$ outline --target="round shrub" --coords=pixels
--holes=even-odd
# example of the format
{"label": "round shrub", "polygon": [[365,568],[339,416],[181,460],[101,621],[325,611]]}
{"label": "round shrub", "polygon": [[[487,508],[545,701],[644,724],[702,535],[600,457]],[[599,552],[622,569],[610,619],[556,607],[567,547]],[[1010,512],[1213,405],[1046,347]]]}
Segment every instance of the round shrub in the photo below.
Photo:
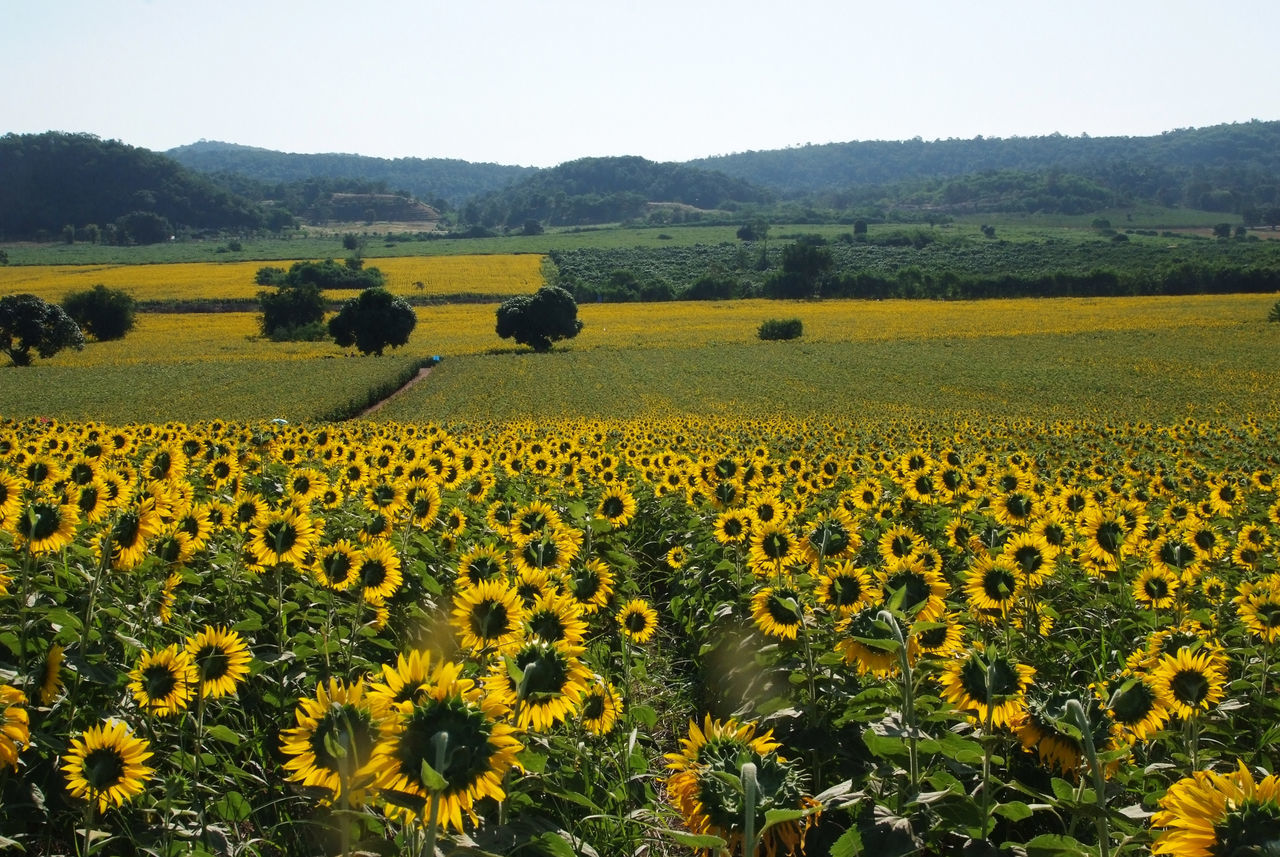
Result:
{"label": "round shrub", "polygon": [[801,320],[797,318],[790,319],[770,319],[763,322],[759,327],[758,336],[761,340],[788,340],[795,339],[801,336],[803,332],[803,326]]}
{"label": "round shrub", "polygon": [[130,294],[122,290],[109,288],[98,283],[93,288],[68,294],[62,302],[63,309],[69,317],[77,323],[82,330],[100,341],[122,339],[135,325],[136,301]]}

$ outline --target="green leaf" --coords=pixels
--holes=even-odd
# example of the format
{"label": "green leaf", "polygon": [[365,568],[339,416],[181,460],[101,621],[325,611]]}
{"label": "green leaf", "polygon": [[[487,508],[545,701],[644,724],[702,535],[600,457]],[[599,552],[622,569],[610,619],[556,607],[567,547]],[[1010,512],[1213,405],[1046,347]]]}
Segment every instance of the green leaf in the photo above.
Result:
{"label": "green leaf", "polygon": [[1090,849],[1072,837],[1058,834],[1041,834],[1025,844],[1027,857],[1061,857],[1061,855],[1070,855],[1077,857],[1090,854]]}
{"label": "green leaf", "polygon": [[546,755],[527,749],[526,749],[517,754],[517,760],[526,771],[532,773],[540,773],[545,770],[548,759]]}
{"label": "green leaf", "polygon": [[556,832],[549,831],[532,836],[528,842],[535,848],[537,853],[553,857],[576,857],[573,847],[563,836]]}
{"label": "green leaf", "polygon": [[1060,778],[1053,778],[1051,785],[1055,796],[1059,801],[1070,802],[1075,802],[1075,787],[1067,781]]}
{"label": "green leaf", "polygon": [[215,803],[215,809],[219,816],[228,822],[237,823],[245,820],[252,814],[252,808],[247,799],[239,791],[231,791],[226,794]]}
{"label": "green leaf", "polygon": [[225,725],[220,724],[216,724],[208,727],[206,731],[208,735],[216,740],[235,746],[239,746],[242,740],[240,735]]}
{"label": "green leaf", "polygon": [[712,850],[723,848],[727,843],[723,838],[714,835],[706,834],[699,835],[677,830],[659,830],[658,833],[669,837],[682,846],[695,849]]}
{"label": "green leaf", "polygon": [[446,788],[448,784],[444,777],[438,772],[424,759],[421,763],[420,768],[420,772],[421,782],[426,786],[428,790],[435,792],[442,792]]}
{"label": "green leaf", "polygon": [[993,809],[995,813],[1014,822],[1024,820],[1032,816],[1033,812],[1029,805],[1020,801],[1012,801],[999,804]]}
{"label": "green leaf", "polygon": [[648,729],[652,729],[656,726],[657,720],[657,712],[651,707],[642,705],[634,706],[629,709],[631,716],[637,721]]}

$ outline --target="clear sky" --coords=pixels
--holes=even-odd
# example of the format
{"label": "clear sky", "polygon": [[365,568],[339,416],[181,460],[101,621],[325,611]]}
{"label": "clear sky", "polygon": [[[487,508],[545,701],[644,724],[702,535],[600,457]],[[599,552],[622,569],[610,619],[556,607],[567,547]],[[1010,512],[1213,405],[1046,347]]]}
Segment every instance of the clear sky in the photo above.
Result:
{"label": "clear sky", "polygon": [[863,0],[645,0],[449,0],[218,0],[0,0],[0,132],[78,131],[160,151],[206,138],[293,152],[347,152],[386,157],[443,157],[543,167],[580,157],[630,154],[665,161],[834,141],[1066,135],[1145,135],[1224,122],[1280,119],[1280,3],[1171,0],[1019,0],[991,2]]}

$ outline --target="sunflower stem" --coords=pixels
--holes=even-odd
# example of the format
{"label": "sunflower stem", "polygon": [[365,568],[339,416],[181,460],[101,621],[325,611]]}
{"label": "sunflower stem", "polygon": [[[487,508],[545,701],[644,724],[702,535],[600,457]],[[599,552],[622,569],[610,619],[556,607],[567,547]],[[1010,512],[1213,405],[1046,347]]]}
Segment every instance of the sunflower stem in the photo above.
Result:
{"label": "sunflower stem", "polygon": [[751,762],[744,762],[740,769],[741,779],[744,791],[744,828],[743,849],[744,857],[755,857],[757,847],[755,825],[755,814],[758,789],[757,766]]}
{"label": "sunflower stem", "polygon": [[94,806],[98,798],[98,790],[90,789],[83,819],[83,845],[81,851],[81,857],[90,857],[92,846],[92,839],[91,834],[93,825],[94,813]]}
{"label": "sunflower stem", "polygon": [[1096,818],[1100,857],[1109,857],[1110,848],[1108,819],[1106,813],[1106,800],[1104,771],[1099,761],[1090,722],[1081,703],[1075,699],[1069,699],[1066,704],[1066,712],[1081,732],[1082,742],[1094,782],[1095,798],[1099,811]]}
{"label": "sunflower stem", "polygon": [[903,718],[908,738],[909,762],[909,794],[915,795],[919,778],[919,769],[916,722],[914,707],[914,683],[906,639],[896,619],[889,610],[881,610],[877,617],[890,626],[899,645],[898,655],[902,674]]}
{"label": "sunflower stem", "polygon": [[[441,804],[442,789],[431,789],[431,794],[428,813],[428,824],[425,850],[427,857],[434,857]],[[434,751],[435,771],[443,776],[446,763],[446,752],[448,744],[448,734],[443,732],[436,732],[431,739]],[[505,793],[503,802],[505,806]]]}
{"label": "sunflower stem", "polygon": [[995,679],[995,668],[993,663],[988,663],[986,670],[986,708],[983,731],[982,802],[982,839],[987,840],[991,814],[990,810],[991,798],[991,767],[992,745],[991,736],[994,711],[993,702],[993,691]]}

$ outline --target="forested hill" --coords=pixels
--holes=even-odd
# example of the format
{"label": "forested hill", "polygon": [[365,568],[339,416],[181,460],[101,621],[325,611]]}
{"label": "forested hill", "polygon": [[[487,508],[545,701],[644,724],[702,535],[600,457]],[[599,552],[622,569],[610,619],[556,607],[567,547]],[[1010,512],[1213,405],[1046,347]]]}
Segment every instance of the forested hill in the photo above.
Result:
{"label": "forested hill", "polygon": [[768,202],[773,195],[745,181],[718,172],[676,163],[660,163],[633,156],[578,159],[538,172],[512,186],[472,201],[463,211],[465,221],[486,226],[516,227],[533,220],[552,225],[571,225],[617,221],[640,216],[650,203],[668,203],[700,209],[714,209],[741,203]]}
{"label": "forested hill", "polygon": [[301,182],[310,179],[360,180],[381,185],[392,191],[406,191],[417,199],[456,206],[468,199],[503,187],[534,172],[536,168],[471,162],[452,159],[395,158],[389,159],[349,154],[295,154],[221,142],[201,141],[169,150],[165,154],[187,167],[205,174],[233,173],[269,184]]}
{"label": "forested hill", "polygon": [[8,134],[0,138],[0,234],[9,239],[58,234],[69,226],[73,231],[91,228],[95,240],[130,240],[142,243],[167,239],[170,231],[179,228],[210,229],[258,228],[265,223],[260,207],[157,153],[87,134],[50,132],[24,135]]}
{"label": "forested hill", "polygon": [[787,195],[812,194],[863,187],[914,183],[936,187],[946,178],[993,172],[1069,174],[1116,194],[1115,203],[1147,201],[1212,210],[1239,212],[1250,206],[1263,207],[1280,205],[1280,121],[1254,121],[1178,130],[1147,137],[1071,137],[1059,135],[1036,137],[852,142],[814,145],[777,150],[753,151],[690,161],[688,165],[716,170]]}

